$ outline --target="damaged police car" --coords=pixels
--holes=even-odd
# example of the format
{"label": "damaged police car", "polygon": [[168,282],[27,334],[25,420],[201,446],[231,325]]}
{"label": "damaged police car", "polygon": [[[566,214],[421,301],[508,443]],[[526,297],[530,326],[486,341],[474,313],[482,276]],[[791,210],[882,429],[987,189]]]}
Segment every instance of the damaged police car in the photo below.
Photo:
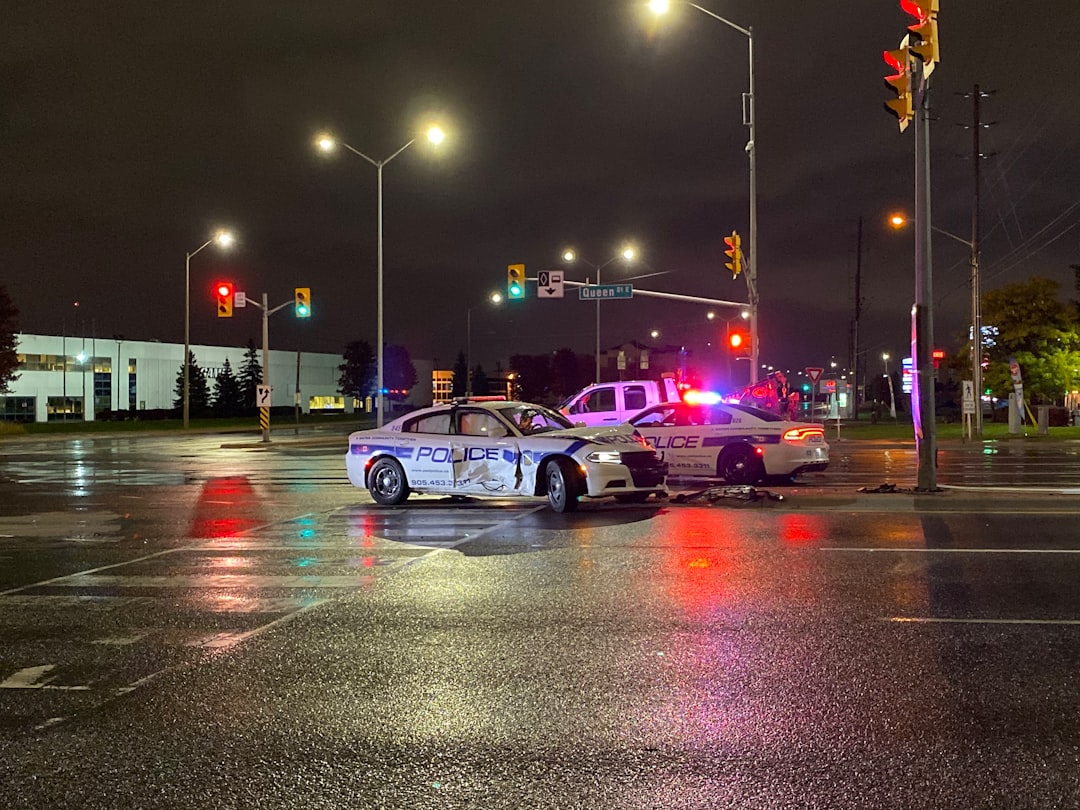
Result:
{"label": "damaged police car", "polygon": [[664,494],[667,465],[632,426],[575,427],[562,414],[540,405],[486,397],[459,400],[410,413],[378,429],[352,432],[345,465],[351,484],[368,490],[378,505],[399,505],[413,492],[460,496],[546,496],[554,512],[574,511],[581,497],[614,497],[621,502],[642,503],[652,494]]}

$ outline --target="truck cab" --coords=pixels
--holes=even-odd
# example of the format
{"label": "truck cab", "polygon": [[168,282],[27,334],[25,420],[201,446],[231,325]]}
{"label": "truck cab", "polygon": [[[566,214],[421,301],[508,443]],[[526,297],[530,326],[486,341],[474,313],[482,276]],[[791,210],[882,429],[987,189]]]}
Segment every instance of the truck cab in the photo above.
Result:
{"label": "truck cab", "polygon": [[659,380],[636,380],[594,384],[583,389],[564,401],[558,408],[573,422],[590,426],[618,424],[624,422],[643,409],[667,402],[679,401],[680,397],[677,385],[673,377],[666,376]]}

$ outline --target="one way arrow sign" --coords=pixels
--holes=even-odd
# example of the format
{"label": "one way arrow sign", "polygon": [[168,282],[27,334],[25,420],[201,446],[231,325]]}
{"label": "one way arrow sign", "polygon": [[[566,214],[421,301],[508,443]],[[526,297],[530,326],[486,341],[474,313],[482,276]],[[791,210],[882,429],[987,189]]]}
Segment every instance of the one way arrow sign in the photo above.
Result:
{"label": "one way arrow sign", "polygon": [[539,271],[537,278],[538,283],[537,294],[537,298],[563,298],[564,294],[563,275],[562,271]]}

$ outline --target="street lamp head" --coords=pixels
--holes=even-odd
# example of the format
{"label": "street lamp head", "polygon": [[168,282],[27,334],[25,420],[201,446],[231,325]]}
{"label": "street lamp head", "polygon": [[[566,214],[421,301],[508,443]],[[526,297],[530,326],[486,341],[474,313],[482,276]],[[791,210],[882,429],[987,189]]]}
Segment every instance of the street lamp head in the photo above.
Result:
{"label": "street lamp head", "polygon": [[650,331],[650,337],[655,340],[655,339],[659,338],[660,334],[660,330],[654,329]]}
{"label": "street lamp head", "polygon": [[437,145],[441,144],[445,139],[446,135],[444,130],[439,126],[434,124],[429,126],[426,132],[426,135],[430,143]]}
{"label": "street lamp head", "polygon": [[214,241],[221,249],[228,249],[235,243],[235,237],[233,233],[226,229],[220,229],[214,233]]}
{"label": "street lamp head", "polygon": [[896,229],[903,227],[907,224],[907,219],[902,213],[895,213],[889,216],[888,222],[891,226]]}
{"label": "street lamp head", "polygon": [[740,317],[744,320],[748,320],[751,316],[750,310],[742,310],[740,313]]}
{"label": "street lamp head", "polygon": [[563,250],[562,257],[563,261],[567,263],[572,263],[576,260],[577,256],[574,250],[570,249]]}
{"label": "street lamp head", "polygon": [[315,136],[314,142],[317,148],[324,153],[331,153],[336,150],[338,143],[334,137],[328,133],[321,133]]}
{"label": "street lamp head", "polygon": [[654,14],[659,15],[667,13],[670,9],[669,0],[651,0],[648,4],[649,8]]}
{"label": "street lamp head", "polygon": [[636,249],[632,246],[628,245],[623,248],[621,254],[623,259],[628,262],[632,261],[636,258],[637,254]]}
{"label": "street lamp head", "polygon": [[714,320],[716,316],[714,311],[709,310],[706,314],[706,318],[710,321]]}
{"label": "street lamp head", "polygon": [[502,294],[496,291],[490,294],[489,299],[493,304],[499,304],[502,302],[503,298]]}

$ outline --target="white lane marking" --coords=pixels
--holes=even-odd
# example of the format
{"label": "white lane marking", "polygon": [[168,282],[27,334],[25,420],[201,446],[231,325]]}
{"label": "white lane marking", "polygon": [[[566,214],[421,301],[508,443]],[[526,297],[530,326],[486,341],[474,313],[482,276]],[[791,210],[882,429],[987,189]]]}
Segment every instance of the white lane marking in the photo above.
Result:
{"label": "white lane marking", "polygon": [[1080,625],[1080,619],[1002,619],[980,618],[954,618],[932,617],[882,617],[882,621],[893,623],[917,623],[968,624],[1013,625],[1059,625],[1063,626]]}
{"label": "white lane marking", "polygon": [[1080,549],[1004,549],[982,548],[965,549],[947,548],[880,548],[858,547],[823,547],[821,551],[875,553],[879,552],[892,553],[908,553],[947,554],[951,553],[962,554],[1080,554]]}
{"label": "white lane marking", "polygon": [[180,588],[256,588],[267,589],[278,588],[299,589],[358,588],[366,583],[367,574],[359,573],[354,575],[304,576],[220,574],[216,575],[115,576],[111,575],[74,575],[53,584],[59,587]]}
{"label": "white lane marking", "polygon": [[48,673],[55,668],[56,664],[47,664],[34,667],[30,667],[19,670],[0,683],[0,688],[13,689],[43,689],[67,691],[88,691],[91,687],[84,685],[52,685],[48,682],[54,679],[56,675],[42,679]]}

